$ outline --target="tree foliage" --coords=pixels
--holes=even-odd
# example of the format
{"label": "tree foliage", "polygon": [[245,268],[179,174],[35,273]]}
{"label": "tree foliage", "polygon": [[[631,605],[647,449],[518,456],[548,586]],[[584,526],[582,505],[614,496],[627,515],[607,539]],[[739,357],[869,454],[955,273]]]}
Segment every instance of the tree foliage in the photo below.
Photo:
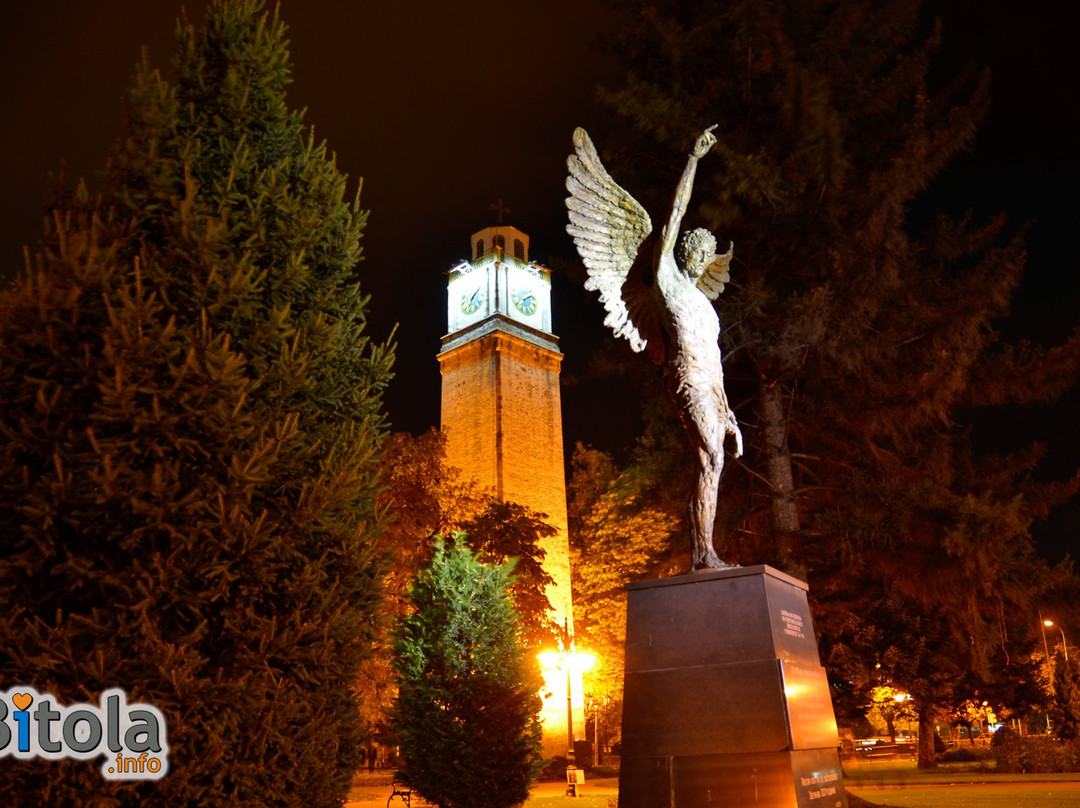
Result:
{"label": "tree foliage", "polygon": [[913,719],[915,715],[911,708],[908,695],[888,685],[878,685],[873,688],[870,694],[870,708],[867,712],[867,719],[874,725],[876,730],[880,726],[891,742],[895,742],[898,721]]}
{"label": "tree foliage", "polygon": [[1080,738],[1080,666],[1075,657],[1068,657],[1061,655],[1055,661],[1053,683],[1053,708],[1051,712],[1051,720],[1058,738],[1075,746]]}
{"label": "tree foliage", "polygon": [[551,620],[551,605],[546,593],[547,587],[555,582],[542,566],[546,553],[539,545],[539,541],[555,534],[557,530],[543,521],[544,516],[516,503],[492,500],[476,515],[462,523],[469,545],[485,563],[500,563],[515,560],[514,579],[508,589],[515,608],[519,615],[519,631],[525,647],[535,649],[550,644],[557,628]]}
{"label": "tree foliage", "polygon": [[814,512],[836,500],[834,493],[854,467],[886,476],[914,459],[924,440],[945,433],[970,405],[1051,399],[1072,383],[1080,358],[1075,340],[1057,351],[1001,344],[993,322],[1005,315],[1023,268],[1022,243],[1004,233],[1003,217],[984,225],[940,216],[925,228],[910,225],[909,213],[928,184],[973,137],[988,102],[987,78],[967,77],[936,90],[929,73],[941,33],[920,14],[919,3],[626,2],[634,22],[610,41],[630,71],[624,84],[604,96],[639,132],[622,150],[622,159],[660,208],[693,133],[716,121],[718,144],[698,169],[694,216],[737,246],[733,288],[719,300],[728,364],[726,375],[745,393],[739,412],[750,436],[748,496],[769,518],[758,520],[754,552],[796,571],[813,568]]}
{"label": "tree foliage", "polygon": [[689,562],[689,544],[676,540],[686,535],[686,487],[669,490],[661,483],[671,475],[682,476],[682,469],[672,468],[670,452],[653,452],[643,445],[635,462],[619,473],[610,455],[578,444],[573,452],[568,509],[570,528],[576,640],[598,656],[596,665],[589,671],[590,696],[621,700],[626,611],[625,583],[684,571]]}
{"label": "tree foliage", "polygon": [[378,503],[393,517],[379,540],[383,551],[394,556],[387,580],[387,594],[394,614],[404,614],[408,584],[433,556],[437,537],[460,532],[486,563],[501,563],[515,557],[519,561],[510,591],[522,620],[523,638],[529,647],[538,647],[551,638],[550,607],[544,588],[553,582],[543,568],[545,553],[539,542],[555,532],[544,520],[546,516],[513,502],[502,502],[463,477],[460,471],[447,462],[445,437],[433,429],[417,437],[404,433],[391,434],[379,469],[382,492]]}
{"label": "tree foliage", "polygon": [[390,519],[379,540],[379,549],[390,559],[384,580],[385,594],[375,647],[379,650],[364,663],[358,682],[364,698],[360,718],[367,734],[389,730],[386,719],[395,693],[390,650],[393,622],[412,612],[407,590],[417,574],[432,561],[438,537],[464,532],[464,539],[485,563],[502,563],[515,558],[517,567],[509,591],[519,617],[518,630],[525,647],[533,649],[552,644],[553,628],[546,588],[553,580],[542,567],[545,553],[539,542],[555,532],[544,520],[545,516],[515,503],[501,502],[461,477],[460,471],[447,463],[445,437],[433,429],[419,436],[394,432],[387,439],[380,466],[381,493],[378,502]]}
{"label": "tree foliage", "polygon": [[375,460],[384,428],[380,393],[390,377],[392,348],[369,340],[356,272],[365,213],[343,199],[347,181],[284,98],[291,70],[283,23],[257,0],[217,0],[200,27],[180,21],[171,82],[144,59],[127,96],[123,136],[109,160],[102,193],[92,197],[83,185],[56,200],[40,251],[0,300],[0,591],[0,682],[30,684],[66,703],[83,701],[114,685],[162,710],[168,727],[171,773],[158,782],[118,786],[81,761],[10,766],[0,787],[7,804],[340,804],[359,759],[354,677],[370,645],[382,571],[372,544],[381,518],[375,502]]}
{"label": "tree foliage", "polygon": [[479,804],[502,808],[525,802],[539,765],[540,731],[539,717],[541,681],[535,660],[525,653],[517,626],[518,617],[508,593],[514,563],[486,564],[459,539],[451,547],[437,541],[431,564],[417,575],[409,597],[415,611],[403,619],[396,630],[394,666],[399,690],[392,719],[405,761],[399,776],[428,801],[442,808],[465,808]]}
{"label": "tree foliage", "polygon": [[[828,566],[820,564],[813,604],[824,657],[839,690],[862,690],[880,676],[911,693],[925,730],[949,708],[975,697],[1020,710],[1040,701],[1028,659],[1036,635],[1027,627],[1042,595],[1071,578],[1068,568],[1053,570],[1035,555],[1028,528],[1032,519],[1025,483],[1009,471],[993,478],[984,471],[1000,460],[990,459],[977,472],[966,441],[950,440],[924,446],[942,451],[945,446],[954,453],[943,462],[930,451],[923,452],[923,462],[886,479],[862,474],[852,479],[851,501],[822,515],[821,522],[837,544]],[[920,750],[922,766],[933,765],[934,750],[928,740]]]}

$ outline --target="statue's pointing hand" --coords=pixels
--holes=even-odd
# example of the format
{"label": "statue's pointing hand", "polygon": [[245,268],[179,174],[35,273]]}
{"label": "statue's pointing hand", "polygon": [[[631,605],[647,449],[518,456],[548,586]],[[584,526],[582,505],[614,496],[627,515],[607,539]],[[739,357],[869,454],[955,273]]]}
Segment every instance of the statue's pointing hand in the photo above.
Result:
{"label": "statue's pointing hand", "polygon": [[705,156],[716,142],[716,137],[712,134],[713,130],[717,128],[717,124],[714,124],[704,131],[697,141],[693,153],[694,156],[699,159]]}

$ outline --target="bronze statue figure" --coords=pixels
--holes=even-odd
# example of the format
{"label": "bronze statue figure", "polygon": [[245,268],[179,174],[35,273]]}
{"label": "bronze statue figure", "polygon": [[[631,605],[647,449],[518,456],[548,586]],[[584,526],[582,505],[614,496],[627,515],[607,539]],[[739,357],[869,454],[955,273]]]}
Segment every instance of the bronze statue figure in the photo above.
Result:
{"label": "bronze statue figure", "polygon": [[703,228],[684,233],[676,246],[679,229],[691,195],[697,164],[715,143],[711,127],[698,137],[675,193],[669,217],[658,238],[652,235],[652,222],[643,207],[608,175],[587,133],[579,127],[573,137],[575,153],[568,158],[568,230],[589,273],[585,288],[598,291],[607,313],[604,323],[639,352],[645,349],[654,361],[664,364],[668,387],[697,456],[697,481],[689,503],[692,569],[728,567],[714,551],[712,539],[726,434],[735,436],[737,458],[742,452],[742,436],[725,394],[719,337],[719,319],[712,304],[730,279],[729,266],[734,247],[718,256],[715,237]]}

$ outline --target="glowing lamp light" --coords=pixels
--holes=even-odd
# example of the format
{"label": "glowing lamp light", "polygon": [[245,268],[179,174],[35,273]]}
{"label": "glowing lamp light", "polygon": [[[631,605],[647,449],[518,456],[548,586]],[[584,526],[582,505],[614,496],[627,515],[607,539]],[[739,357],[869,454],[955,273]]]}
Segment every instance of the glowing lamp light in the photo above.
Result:
{"label": "glowing lamp light", "polygon": [[537,655],[543,669],[547,671],[565,669],[567,658],[569,658],[569,666],[571,671],[585,672],[591,669],[595,663],[596,657],[592,654],[581,652],[572,652],[568,654],[564,652],[554,651],[546,651]]}
{"label": "glowing lamp light", "polygon": [[557,651],[548,651],[537,654],[537,656],[544,670],[555,670],[560,668],[563,654]]}
{"label": "glowing lamp light", "polygon": [[1045,627],[1057,627],[1062,636],[1062,648],[1066,662],[1068,659],[1068,649],[1066,637],[1063,628],[1055,624],[1053,620],[1047,618],[1043,618],[1040,612],[1040,617],[1043,628],[1041,629],[1044,643],[1044,650],[1048,660],[1050,656],[1045,631]]}
{"label": "glowing lamp light", "polygon": [[[569,651],[551,651],[539,653],[537,657],[546,675],[556,671],[565,671],[565,680],[567,708],[567,725],[568,769],[575,768],[573,720],[572,689],[571,678],[574,672],[580,673],[590,669],[597,659],[594,655],[575,651],[571,642]],[[545,679],[550,683],[551,677],[545,675]]]}

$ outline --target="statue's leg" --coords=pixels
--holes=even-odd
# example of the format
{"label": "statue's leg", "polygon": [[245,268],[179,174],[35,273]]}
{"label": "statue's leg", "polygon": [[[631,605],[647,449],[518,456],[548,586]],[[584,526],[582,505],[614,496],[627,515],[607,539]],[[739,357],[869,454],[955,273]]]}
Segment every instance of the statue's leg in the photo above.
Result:
{"label": "statue's leg", "polygon": [[691,496],[690,507],[692,558],[692,569],[729,567],[716,554],[712,539],[717,506],[718,489],[723,466],[722,443],[721,450],[716,452],[702,446],[697,449],[698,458],[697,483]]}

